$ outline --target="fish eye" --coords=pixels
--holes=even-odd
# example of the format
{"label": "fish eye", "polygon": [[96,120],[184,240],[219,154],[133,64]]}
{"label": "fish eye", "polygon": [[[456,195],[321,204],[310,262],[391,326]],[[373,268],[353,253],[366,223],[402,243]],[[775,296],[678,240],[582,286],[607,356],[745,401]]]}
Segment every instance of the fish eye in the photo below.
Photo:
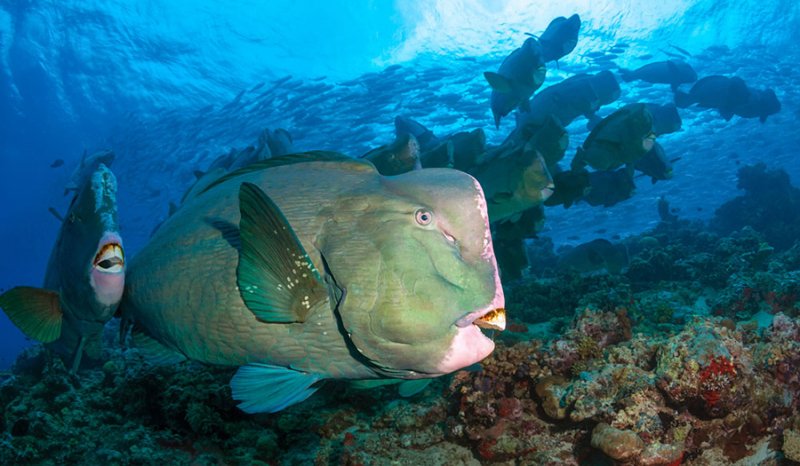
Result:
{"label": "fish eye", "polygon": [[415,213],[415,218],[418,224],[422,226],[426,226],[432,223],[433,219],[433,213],[426,209],[418,209]]}

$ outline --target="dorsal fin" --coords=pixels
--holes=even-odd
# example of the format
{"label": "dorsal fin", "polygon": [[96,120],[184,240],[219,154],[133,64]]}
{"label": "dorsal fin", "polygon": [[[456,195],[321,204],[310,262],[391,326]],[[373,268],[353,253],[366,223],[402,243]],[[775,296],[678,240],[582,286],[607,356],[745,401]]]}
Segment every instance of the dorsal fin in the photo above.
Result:
{"label": "dorsal fin", "polygon": [[201,194],[226,181],[240,176],[246,174],[274,167],[299,163],[320,161],[333,162],[344,162],[361,163],[371,166],[371,164],[357,160],[340,153],[327,151],[312,151],[301,153],[289,154],[256,162],[226,174],[222,176],[204,188],[199,194]]}

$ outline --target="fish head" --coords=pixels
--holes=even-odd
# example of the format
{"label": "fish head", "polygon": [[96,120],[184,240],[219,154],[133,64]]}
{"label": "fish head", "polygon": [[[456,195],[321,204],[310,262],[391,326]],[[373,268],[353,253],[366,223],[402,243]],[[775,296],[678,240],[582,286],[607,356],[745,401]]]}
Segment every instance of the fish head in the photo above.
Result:
{"label": "fish head", "polygon": [[[504,297],[494,253],[485,199],[480,184],[471,176],[458,170],[433,168],[413,171],[392,177],[381,177],[379,189],[350,198],[346,203],[351,208],[360,203],[362,213],[347,230],[325,232],[325,243],[320,249],[330,273],[347,292],[338,310],[342,325],[357,351],[384,375],[403,378],[430,377],[445,374],[473,364],[488,356],[494,348],[494,342],[481,332],[480,326],[502,330],[505,326]],[[335,231],[342,221],[336,220],[329,225]]]}
{"label": "fish head", "polygon": [[769,88],[762,92],[762,97],[764,104],[764,113],[767,115],[778,113],[781,109],[781,104],[776,95],[773,89]]}
{"label": "fish head", "polygon": [[480,183],[485,193],[487,200],[490,222],[495,222],[513,217],[524,211],[541,204],[551,195],[554,187],[546,162],[539,152],[534,147],[536,141],[532,139],[522,148],[518,148],[508,153],[493,157],[474,169],[473,173]]}
{"label": "fish head", "polygon": [[71,312],[76,319],[91,321],[106,321],[111,318],[121,299],[124,286],[125,268],[125,257],[117,221],[116,199],[117,185],[113,174],[102,162],[74,198],[61,228],[50,268],[57,270],[56,286],[61,294],[65,312]]}
{"label": "fish head", "polygon": [[578,35],[581,24],[580,18],[578,14],[572,14],[562,25],[562,34],[563,40],[561,52],[562,56],[569,54],[576,47],[578,39]]}
{"label": "fish head", "polygon": [[678,73],[676,77],[680,83],[689,83],[697,81],[698,76],[695,70],[689,64],[682,60],[678,60],[676,61]]}
{"label": "fish head", "polygon": [[554,187],[553,179],[547,167],[547,163],[539,151],[537,150],[529,143],[526,146],[521,159],[522,164],[520,172],[520,180],[517,186],[518,196],[524,199],[529,199],[532,203],[531,207],[542,204],[546,199],[552,195]]}
{"label": "fish head", "polygon": [[621,94],[621,90],[619,84],[614,75],[611,71],[605,70],[593,75],[591,83],[599,100],[600,105],[607,105],[617,100]]}

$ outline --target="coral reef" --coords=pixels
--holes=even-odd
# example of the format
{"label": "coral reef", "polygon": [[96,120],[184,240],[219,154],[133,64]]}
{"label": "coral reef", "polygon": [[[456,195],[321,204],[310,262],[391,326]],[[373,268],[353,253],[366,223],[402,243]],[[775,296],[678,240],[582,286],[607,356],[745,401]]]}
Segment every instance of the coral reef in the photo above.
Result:
{"label": "coral reef", "polygon": [[800,233],[800,189],[792,186],[788,174],[782,169],[768,170],[764,162],[755,165],[742,167],[738,172],[738,182],[737,187],[744,190],[745,194],[729,201],[718,208],[710,226],[723,234],[728,234],[745,226],[749,226],[763,234],[770,245],[782,251],[793,246]]}
{"label": "coral reef", "polygon": [[665,465],[783,464],[800,460],[800,281],[800,244],[781,251],[771,249],[760,232],[747,227],[723,237],[703,230],[701,225],[675,219],[625,243],[632,257],[627,273],[584,275],[549,269],[541,277],[519,280],[508,291],[509,331],[495,335],[497,350],[478,367],[437,379],[413,398],[400,398],[392,385],[364,391],[341,381],[327,381],[316,396],[276,414],[247,415],[237,409],[227,385],[235,369],[187,363],[164,367],[147,364],[136,349],[126,349],[113,342],[118,332],[114,325],[107,327],[105,365],[73,374],[39,346],[20,356],[11,372],[0,377],[0,464],[212,465],[217,464],[334,464]]}

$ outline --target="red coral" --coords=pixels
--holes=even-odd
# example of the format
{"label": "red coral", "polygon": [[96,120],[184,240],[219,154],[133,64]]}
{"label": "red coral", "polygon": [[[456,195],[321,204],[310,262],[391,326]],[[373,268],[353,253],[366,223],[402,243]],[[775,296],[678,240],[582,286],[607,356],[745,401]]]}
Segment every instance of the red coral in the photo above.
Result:
{"label": "red coral", "polygon": [[507,418],[517,418],[521,416],[523,409],[521,402],[515,398],[501,398],[498,403],[497,412],[500,417]]}
{"label": "red coral", "polygon": [[733,362],[728,358],[724,356],[720,356],[711,359],[710,363],[699,372],[700,382],[703,397],[708,407],[714,407],[720,399],[722,390],[728,387],[732,383],[732,379],[736,376],[736,371]]}
{"label": "red coral", "polygon": [[669,464],[668,466],[680,466],[682,463],[685,452],[682,452],[679,458],[678,458],[670,463]]}
{"label": "red coral", "polygon": [[493,448],[497,442],[495,439],[486,439],[478,444],[478,454],[481,459],[488,460],[492,460],[495,455]]}

